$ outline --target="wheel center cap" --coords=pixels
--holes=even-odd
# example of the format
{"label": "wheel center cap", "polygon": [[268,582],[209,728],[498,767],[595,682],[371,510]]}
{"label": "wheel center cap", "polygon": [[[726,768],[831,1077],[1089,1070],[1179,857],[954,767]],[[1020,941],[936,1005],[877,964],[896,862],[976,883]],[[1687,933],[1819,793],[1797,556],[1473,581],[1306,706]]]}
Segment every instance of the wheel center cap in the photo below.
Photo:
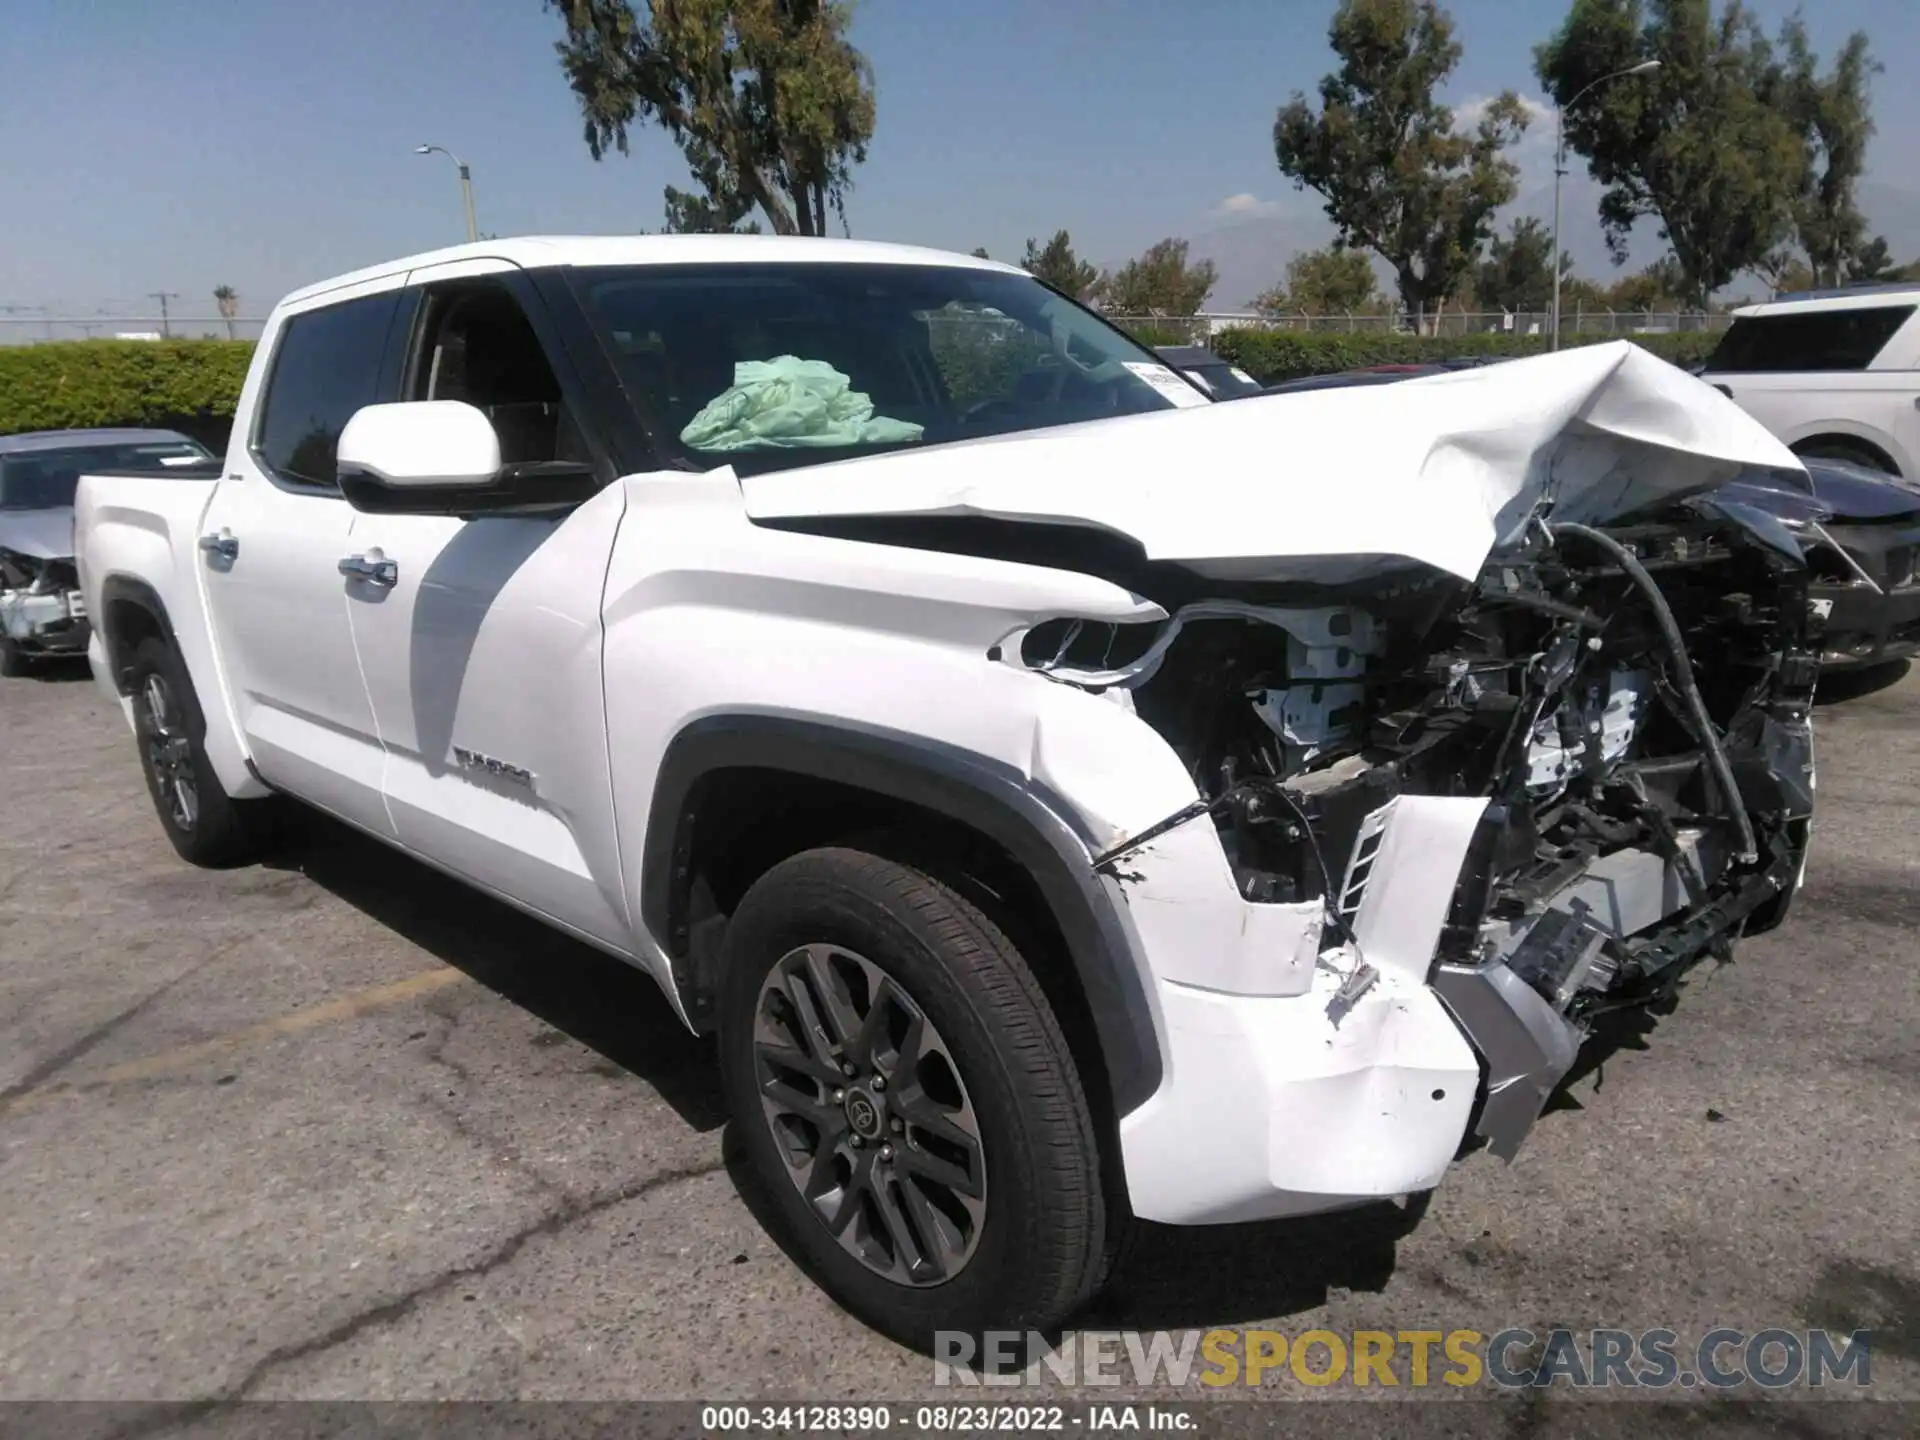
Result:
{"label": "wheel center cap", "polygon": [[848,1093],[844,1104],[848,1121],[853,1130],[864,1138],[871,1139],[879,1137],[882,1127],[882,1115],[878,1103],[864,1090],[853,1090]]}

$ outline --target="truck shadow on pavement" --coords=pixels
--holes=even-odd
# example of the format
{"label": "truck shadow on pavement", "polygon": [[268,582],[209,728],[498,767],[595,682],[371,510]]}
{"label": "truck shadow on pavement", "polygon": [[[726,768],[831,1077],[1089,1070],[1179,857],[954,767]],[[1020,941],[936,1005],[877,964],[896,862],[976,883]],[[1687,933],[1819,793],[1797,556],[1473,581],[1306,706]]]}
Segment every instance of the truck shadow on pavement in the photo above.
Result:
{"label": "truck shadow on pavement", "polygon": [[[285,839],[269,867],[298,874],[652,1087],[690,1127],[706,1133],[727,1120],[712,1045],[685,1032],[655,984],[642,972],[304,807],[288,819]],[[1395,1272],[1397,1244],[1419,1224],[1426,1206],[1419,1199],[1408,1205],[1375,1204],[1327,1215],[1280,1221],[1184,1228],[1137,1222],[1107,1290],[1069,1323],[1075,1328],[1172,1329],[1280,1318],[1322,1306],[1346,1292],[1379,1293]],[[736,1135],[727,1135],[722,1150],[731,1180],[750,1212],[803,1271],[809,1267],[786,1241],[768,1199],[742,1160]]]}
{"label": "truck shadow on pavement", "polygon": [[[1187,1329],[1282,1318],[1319,1307],[1347,1292],[1381,1292],[1395,1271],[1397,1243],[1418,1225],[1427,1211],[1424,1196],[1404,1206],[1384,1202],[1327,1215],[1277,1221],[1186,1227],[1132,1221],[1123,1252],[1103,1292],[1065,1323],[1073,1331]],[[728,1130],[722,1156],[735,1189],[759,1226],[800,1270],[824,1286],[825,1280],[788,1238],[776,1206],[748,1162],[735,1130]],[[1057,1345],[1062,1335],[1055,1331],[1044,1338]]]}
{"label": "truck shadow on pavement", "polygon": [[284,839],[268,868],[297,872],[407,940],[651,1086],[690,1127],[703,1132],[718,1128],[726,1119],[711,1045],[682,1027],[656,984],[645,973],[303,806],[287,819]]}
{"label": "truck shadow on pavement", "polygon": [[1816,688],[1815,704],[1821,706],[1858,699],[1891,687],[1905,678],[1912,669],[1912,662],[1901,659],[1868,666],[1839,670],[1821,677]]}

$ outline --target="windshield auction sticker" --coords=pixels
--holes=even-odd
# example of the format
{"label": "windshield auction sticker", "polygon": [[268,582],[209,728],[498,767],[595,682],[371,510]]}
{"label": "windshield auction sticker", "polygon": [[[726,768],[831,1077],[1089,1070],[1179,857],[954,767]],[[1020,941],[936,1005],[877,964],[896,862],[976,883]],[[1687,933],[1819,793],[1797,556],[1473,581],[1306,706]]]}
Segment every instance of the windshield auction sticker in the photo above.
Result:
{"label": "windshield auction sticker", "polygon": [[1213,404],[1207,397],[1165,365],[1142,362],[1122,362],[1127,370],[1152,387],[1176,406],[1181,408]]}

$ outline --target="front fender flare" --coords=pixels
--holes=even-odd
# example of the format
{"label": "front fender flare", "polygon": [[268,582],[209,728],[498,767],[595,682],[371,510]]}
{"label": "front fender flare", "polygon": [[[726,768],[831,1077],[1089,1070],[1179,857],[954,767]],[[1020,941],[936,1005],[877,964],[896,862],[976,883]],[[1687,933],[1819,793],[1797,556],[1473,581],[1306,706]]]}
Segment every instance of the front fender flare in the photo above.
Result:
{"label": "front fender flare", "polygon": [[686,804],[702,775],[733,768],[771,769],[847,785],[940,814],[995,841],[1033,877],[1058,926],[1094,1024],[1117,1117],[1131,1112],[1158,1090],[1164,1071],[1146,974],[1118,887],[1093,869],[1089,837],[1078,828],[1071,808],[1033,779],[995,760],[924,738],[852,723],[765,713],[713,714],[686,725],[667,747],[656,778],[644,844],[640,890],[643,924],[672,953],[684,945],[690,885],[685,863],[693,828]]}

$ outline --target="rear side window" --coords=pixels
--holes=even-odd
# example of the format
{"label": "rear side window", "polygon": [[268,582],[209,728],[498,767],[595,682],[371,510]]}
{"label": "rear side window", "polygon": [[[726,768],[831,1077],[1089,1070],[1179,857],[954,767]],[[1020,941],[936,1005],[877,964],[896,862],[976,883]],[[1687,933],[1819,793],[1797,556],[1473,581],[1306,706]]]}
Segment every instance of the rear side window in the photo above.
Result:
{"label": "rear side window", "polygon": [[356,410],[379,399],[384,343],[399,300],[398,290],[348,301],[293,316],[284,325],[269,378],[254,446],[257,459],[278,478],[303,485],[337,489],[335,460],[339,434]]}
{"label": "rear side window", "polygon": [[1892,337],[1915,312],[1911,304],[1740,318],[1735,320],[1707,362],[1707,371],[1736,372],[1799,372],[1863,370],[1869,366]]}

